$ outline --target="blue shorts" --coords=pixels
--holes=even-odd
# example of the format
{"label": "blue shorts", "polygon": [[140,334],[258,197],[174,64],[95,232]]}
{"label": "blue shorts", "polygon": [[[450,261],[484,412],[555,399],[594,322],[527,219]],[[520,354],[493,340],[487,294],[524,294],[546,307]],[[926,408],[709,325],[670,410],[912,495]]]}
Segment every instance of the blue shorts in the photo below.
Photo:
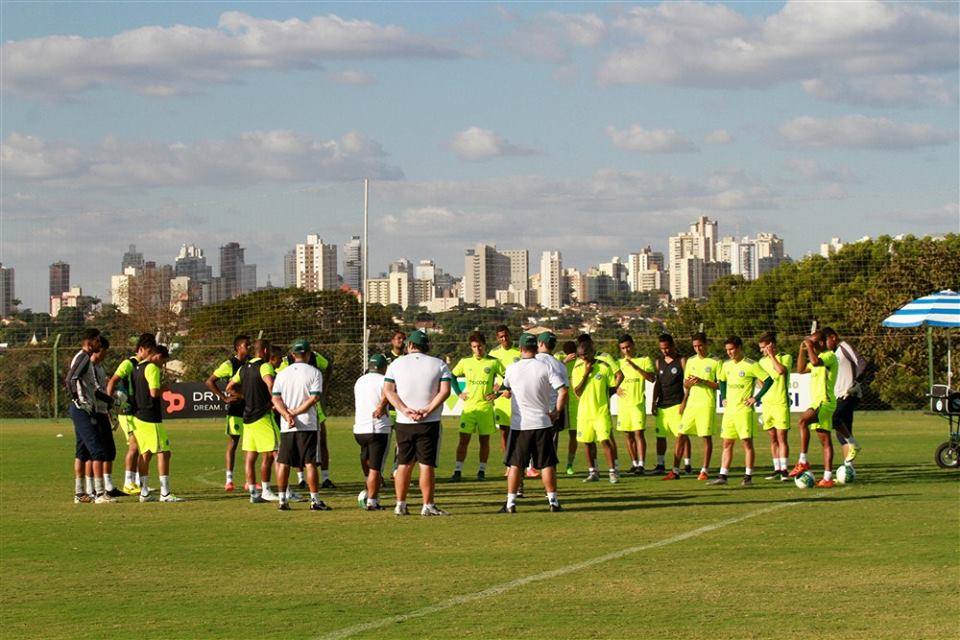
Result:
{"label": "blue shorts", "polygon": [[[106,431],[109,435],[112,444],[112,432],[110,431],[109,420],[101,414],[99,418],[95,415],[89,414],[72,403],[69,407],[70,416],[73,422],[77,441],[77,453],[76,457],[82,460],[107,461],[112,461],[114,457],[110,457],[100,423],[104,421]],[[115,445],[113,454],[115,458]]]}

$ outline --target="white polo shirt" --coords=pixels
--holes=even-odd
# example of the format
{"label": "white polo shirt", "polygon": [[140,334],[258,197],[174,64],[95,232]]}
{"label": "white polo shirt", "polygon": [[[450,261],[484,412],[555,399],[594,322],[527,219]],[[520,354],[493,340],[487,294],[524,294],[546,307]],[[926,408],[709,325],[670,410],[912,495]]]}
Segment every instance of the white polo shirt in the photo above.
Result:
{"label": "white polo shirt", "polygon": [[[413,352],[399,357],[388,366],[385,377],[385,382],[394,382],[398,395],[405,405],[412,409],[419,409],[428,406],[438,392],[442,381],[450,382],[452,375],[444,360],[423,353]],[[414,422],[401,411],[397,411],[397,424],[417,424],[440,421],[443,408],[442,404],[420,422]]]}
{"label": "white polo shirt", "polygon": [[838,399],[851,395],[861,396],[856,383],[856,378],[863,373],[866,367],[866,362],[847,342],[841,341],[835,350],[838,360],[838,371],[835,386],[835,394]]}
{"label": "white polo shirt", "polygon": [[[277,373],[273,385],[272,395],[280,397],[288,409],[293,410],[297,408],[311,396],[321,396],[323,380],[320,370],[308,364],[300,362],[296,362]],[[280,427],[282,433],[301,431],[318,431],[317,411],[314,407],[305,412],[295,416],[295,425],[291,426],[287,420],[282,417]]]}
{"label": "white polo shirt", "polygon": [[373,413],[381,402],[385,375],[374,372],[370,372],[361,376],[356,382],[354,387],[355,405],[355,421],[353,429],[354,434],[378,434],[391,433],[392,422],[388,412],[379,418],[373,418]]}
{"label": "white polo shirt", "polygon": [[[543,362],[564,380],[564,386],[569,387],[569,377],[567,371],[566,366],[549,353],[542,352],[538,352],[535,357],[538,360]],[[555,408],[557,397],[557,391],[554,389],[552,399],[554,409]]]}
{"label": "white polo shirt", "polygon": [[512,411],[511,418],[511,430],[533,430],[551,427],[553,422],[548,414],[556,408],[556,399],[559,389],[566,387],[565,376],[561,377],[556,369],[547,364],[544,360],[536,358],[523,358],[507,367],[502,387],[510,390]]}

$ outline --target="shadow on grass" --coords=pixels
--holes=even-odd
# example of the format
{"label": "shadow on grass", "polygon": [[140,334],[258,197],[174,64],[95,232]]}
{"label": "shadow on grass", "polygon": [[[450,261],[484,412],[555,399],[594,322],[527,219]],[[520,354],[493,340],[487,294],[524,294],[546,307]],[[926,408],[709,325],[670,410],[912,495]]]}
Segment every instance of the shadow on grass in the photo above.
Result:
{"label": "shadow on grass", "polygon": [[597,504],[597,500],[575,500],[568,499],[563,501],[563,505],[574,505],[584,503],[584,505],[569,509],[571,511],[627,511],[643,509],[676,508],[706,507],[711,506],[754,505],[790,503],[840,503],[901,497],[918,494],[898,493],[888,493],[865,496],[854,495],[818,496],[803,497],[798,496],[780,500],[738,500],[716,501],[711,500],[694,502],[656,501],[635,502],[631,503],[621,498],[618,504]]}

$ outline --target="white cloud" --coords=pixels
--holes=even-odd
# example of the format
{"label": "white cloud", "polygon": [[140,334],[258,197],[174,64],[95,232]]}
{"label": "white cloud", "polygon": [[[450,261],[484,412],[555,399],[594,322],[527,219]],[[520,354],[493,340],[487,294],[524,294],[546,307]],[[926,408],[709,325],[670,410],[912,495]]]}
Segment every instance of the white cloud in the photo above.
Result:
{"label": "white cloud", "polygon": [[272,20],[256,18],[241,12],[231,11],[221,14],[217,28],[207,28],[179,25],[167,27],[149,26],[122,32],[111,37],[50,36],[5,43],[0,51],[4,70],[3,91],[34,98],[57,100],[103,86],[116,86],[150,96],[169,96],[201,90],[207,85],[235,82],[248,72],[317,69],[326,61],[352,59],[417,58],[453,58],[462,55],[459,51],[439,41],[411,33],[402,27],[341,18],[333,14],[307,19]]}
{"label": "white cloud", "polygon": [[859,181],[857,175],[847,166],[843,165],[834,168],[825,167],[815,160],[808,158],[789,158],[785,164],[787,169],[791,176],[802,178],[805,182],[822,183],[851,183]]}
{"label": "white cloud", "polygon": [[724,129],[717,129],[707,135],[703,141],[707,144],[718,145],[723,145],[731,143],[733,139],[730,133]]}
{"label": "white cloud", "polygon": [[51,142],[14,132],[0,145],[0,155],[8,181],[39,181],[50,185],[82,189],[109,188],[147,188],[173,186],[212,186],[311,181],[338,181],[370,177],[397,179],[403,175],[399,168],[386,162],[384,152],[380,144],[357,132],[350,132],[337,139],[319,139],[285,130],[247,132],[235,138],[216,140],[200,140],[190,145],[149,141],[122,141],[109,136],[91,148],[81,148],[71,143],[56,141]]}
{"label": "white cloud", "polygon": [[798,117],[786,122],[779,127],[780,136],[789,145],[804,148],[838,148],[892,150],[906,150],[924,146],[951,144],[956,141],[956,133],[938,129],[928,124],[898,122],[885,118],[860,115],[850,115],[832,119],[807,116]]}
{"label": "white cloud", "polygon": [[514,26],[505,39],[503,46],[523,57],[568,65],[573,49],[595,47],[603,41],[607,33],[606,23],[594,13],[570,14],[551,11],[535,15],[527,20],[513,14],[506,20]]}
{"label": "white cloud", "polygon": [[656,84],[710,87],[744,87],[769,86],[780,82],[840,75],[852,76],[939,72],[957,68],[958,27],[953,11],[938,11],[916,3],[888,3],[877,1],[839,2],[809,2],[788,1],[779,12],[764,18],[749,18],[725,6],[688,2],[633,7],[615,21],[613,26],[632,40],[607,57],[597,72],[601,84]]}
{"label": "white cloud", "polygon": [[472,126],[455,134],[448,144],[450,148],[462,161],[483,161],[498,157],[534,155],[536,151],[530,148],[512,144],[494,131]]}
{"label": "white cloud", "polygon": [[345,70],[341,71],[328,73],[328,77],[335,82],[339,84],[365,86],[376,84],[377,80],[373,75],[367,72],[358,70]]}
{"label": "white cloud", "polygon": [[633,124],[629,127],[621,130],[611,126],[606,127],[605,132],[613,144],[620,149],[650,153],[670,153],[696,151],[697,147],[693,142],[673,129],[645,129],[638,124]]}
{"label": "white cloud", "polygon": [[897,74],[844,79],[810,79],[803,81],[802,85],[805,92],[821,100],[876,107],[918,106],[947,106],[957,104],[957,88],[948,84],[943,78],[921,75]]}

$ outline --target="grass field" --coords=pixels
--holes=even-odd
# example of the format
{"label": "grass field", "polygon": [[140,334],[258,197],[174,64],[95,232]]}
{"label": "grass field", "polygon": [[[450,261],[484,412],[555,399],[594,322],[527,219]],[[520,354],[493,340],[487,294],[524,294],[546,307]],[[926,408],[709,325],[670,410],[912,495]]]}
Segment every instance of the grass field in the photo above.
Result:
{"label": "grass field", "polygon": [[[948,432],[945,421],[912,413],[858,413],[858,432],[865,447],[856,484],[822,492],[761,480],[750,489],[707,487],[690,478],[675,482],[627,477],[618,485],[581,483],[582,476],[561,479],[559,491],[566,513],[548,513],[538,484],[531,482],[515,516],[496,515],[506,489],[501,479],[438,485],[438,501],[453,517],[396,519],[391,512],[367,513],[355,507],[361,477],[347,420],[331,420],[332,476],[340,488],[323,496],[335,511],[309,512],[305,503],[286,513],[222,492],[222,438],[219,422],[171,422],[173,490],[190,501],[182,504],[141,504],[128,497],[113,505],[73,505],[73,433],[69,422],[5,421],[0,428],[0,532],[2,536],[2,638],[415,638],[823,638],[958,638],[955,613],[960,596],[960,473],[935,468],[932,453]],[[441,479],[452,470],[454,429],[447,423]],[[764,443],[758,463],[766,471],[770,453]],[[471,479],[476,469],[474,448],[465,471]],[[412,492],[411,505],[419,508],[419,492]]]}

